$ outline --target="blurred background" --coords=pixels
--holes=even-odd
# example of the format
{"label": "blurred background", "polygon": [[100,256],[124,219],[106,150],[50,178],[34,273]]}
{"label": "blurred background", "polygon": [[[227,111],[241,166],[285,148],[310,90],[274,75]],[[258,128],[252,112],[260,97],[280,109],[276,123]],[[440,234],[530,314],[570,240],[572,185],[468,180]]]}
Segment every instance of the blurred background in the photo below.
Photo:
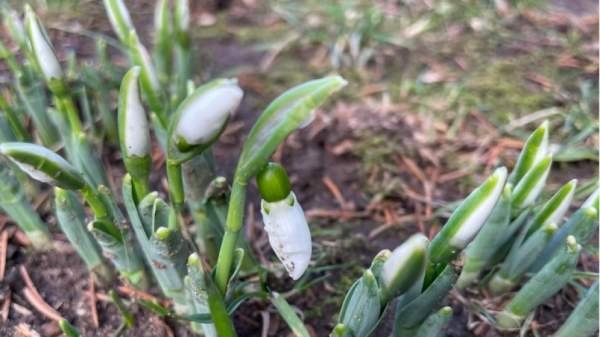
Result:
{"label": "blurred background", "polygon": [[[230,177],[243,139],[257,116],[272,99],[288,88],[307,80],[336,72],[348,79],[349,85],[333,102],[317,112],[316,120],[310,126],[292,135],[274,156],[285,164],[312,225],[317,265],[326,266],[316,272],[311,284],[304,285],[302,296],[290,297],[293,304],[303,309],[305,322],[319,336],[327,334],[345,291],[378,250],[394,247],[415,231],[435,234],[449,210],[439,207],[460,199],[500,163],[512,167],[525,137],[546,118],[550,121],[555,164],[547,191],[551,191],[575,176],[581,181],[575,204],[596,184],[598,172],[598,2],[590,0],[525,0],[445,1],[441,0],[371,1],[350,0],[324,1],[192,0],[191,28],[196,84],[218,77],[237,77],[246,94],[242,105],[215,150],[222,174]],[[128,61],[119,48],[100,0],[31,0],[47,29],[62,62],[68,64],[72,56],[95,63],[98,37],[108,41],[109,64],[123,73]],[[464,303],[457,295],[450,298],[456,314],[449,328],[449,336],[497,336],[483,320],[477,306],[493,307],[482,294],[478,303]],[[561,294],[537,316],[530,336],[546,336],[546,331],[555,331],[571,310],[567,294]],[[139,35],[147,46],[152,45],[154,0],[125,0]],[[258,214],[258,199],[252,196],[249,207],[248,233],[263,260],[270,253]],[[249,336],[264,334],[264,307],[257,305],[235,313]],[[77,286],[76,275],[62,275],[76,257],[53,264],[38,263],[66,278]],[[9,86],[12,80],[4,64],[0,63],[0,86]],[[267,334],[275,336],[283,324],[274,315]],[[582,261],[596,269],[597,253]],[[65,301],[76,308],[77,295]],[[9,1],[14,8],[21,9],[22,1]]]}

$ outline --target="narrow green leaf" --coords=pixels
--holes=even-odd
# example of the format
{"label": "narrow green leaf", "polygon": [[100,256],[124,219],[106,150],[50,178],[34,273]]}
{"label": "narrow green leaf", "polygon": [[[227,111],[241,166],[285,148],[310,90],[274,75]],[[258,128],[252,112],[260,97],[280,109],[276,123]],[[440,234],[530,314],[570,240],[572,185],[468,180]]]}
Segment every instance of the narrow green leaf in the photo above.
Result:
{"label": "narrow green leaf", "polygon": [[6,156],[20,168],[34,179],[39,181],[58,186],[64,189],[78,190],[85,186],[85,181],[79,172],[64,159],[60,156],[52,151],[42,146],[28,143],[9,142],[0,144],[0,153]]}
{"label": "narrow green leaf", "polygon": [[441,337],[445,335],[442,330],[452,317],[453,311],[451,307],[447,306],[441,309],[435,313],[431,314],[425,321],[418,330],[415,337]]}
{"label": "narrow green leaf", "polygon": [[279,293],[275,292],[271,292],[270,298],[273,305],[274,305],[281,316],[288,325],[294,334],[298,337],[311,337],[303,322],[298,316],[290,304]]}
{"label": "narrow green leaf", "polygon": [[72,326],[67,320],[63,319],[59,321],[59,326],[61,330],[66,337],[81,337],[81,335],[77,329],[73,326]]}
{"label": "narrow green leaf", "polygon": [[588,290],[578,304],[567,320],[553,336],[556,337],[587,337],[594,336],[598,330],[599,322],[599,285],[597,280]]}
{"label": "narrow green leaf", "polygon": [[329,96],[343,87],[347,83],[341,76],[331,76],[324,78],[310,81],[290,89],[277,98],[268,106],[255,123],[244,144],[236,171],[236,178],[244,183],[257,174],[267,162],[269,158],[278,145],[293,131],[312,119],[312,114],[317,107],[324,103]]}

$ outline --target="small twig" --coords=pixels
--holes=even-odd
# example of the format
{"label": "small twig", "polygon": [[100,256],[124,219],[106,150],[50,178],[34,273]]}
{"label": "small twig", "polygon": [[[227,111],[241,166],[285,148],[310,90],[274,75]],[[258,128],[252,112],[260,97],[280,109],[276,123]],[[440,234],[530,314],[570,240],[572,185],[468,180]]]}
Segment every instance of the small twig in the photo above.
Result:
{"label": "small twig", "polygon": [[31,279],[28,272],[24,265],[19,265],[19,272],[26,286],[23,291],[25,296],[32,306],[47,317],[55,321],[59,321],[63,318],[58,311],[53,308],[46,302],[38,291]]}
{"label": "small twig", "polygon": [[5,299],[2,306],[1,313],[2,321],[5,322],[9,319],[8,318],[10,311],[10,307],[12,300],[12,295],[10,291],[8,291],[6,295]]}
{"label": "small twig", "polygon": [[311,209],[306,212],[306,216],[310,219],[317,218],[339,218],[345,220],[359,218],[367,218],[370,216],[369,212],[364,211],[358,212],[359,211],[340,210],[318,209]]}
{"label": "small twig", "polygon": [[328,189],[342,209],[349,209],[348,205],[341,192],[338,186],[334,183],[332,179],[327,176],[325,176],[322,180],[326,188]]}
{"label": "small twig", "polygon": [[261,311],[260,314],[261,314],[262,324],[261,333],[261,337],[267,337],[269,332],[270,322],[270,314],[266,311]]}
{"label": "small twig", "polygon": [[89,281],[89,287],[88,294],[90,302],[91,316],[93,324],[95,328],[99,328],[99,319],[97,310],[96,305],[96,300],[95,285],[93,277],[90,274]]}
{"label": "small twig", "polygon": [[117,286],[117,290],[123,295],[131,297],[145,300],[150,301],[156,301],[164,305],[167,302],[157,297],[145,292],[136,289],[130,288],[131,287],[125,285]]}
{"label": "small twig", "polygon": [[395,217],[394,221],[389,223],[386,223],[376,228],[369,232],[368,237],[369,239],[373,239],[381,234],[387,230],[400,225],[407,223],[412,222],[416,219],[414,215],[406,215],[399,217]]}
{"label": "small twig", "polygon": [[48,318],[54,321],[59,321],[64,318],[54,309],[41,298],[37,296],[36,291],[28,287],[23,289],[23,293],[25,297],[28,301],[35,309]]}
{"label": "small twig", "polygon": [[22,246],[27,247],[31,245],[31,242],[23,232],[19,230],[17,230],[13,233],[12,237],[16,242]]}
{"label": "small twig", "polygon": [[40,337],[40,335],[37,331],[33,330],[30,326],[24,323],[20,323],[15,327],[15,331],[17,335],[17,336],[30,337]]}
{"label": "small twig", "polygon": [[8,232],[5,228],[0,234],[0,282],[3,281],[5,275],[6,261],[7,257],[8,239]]}

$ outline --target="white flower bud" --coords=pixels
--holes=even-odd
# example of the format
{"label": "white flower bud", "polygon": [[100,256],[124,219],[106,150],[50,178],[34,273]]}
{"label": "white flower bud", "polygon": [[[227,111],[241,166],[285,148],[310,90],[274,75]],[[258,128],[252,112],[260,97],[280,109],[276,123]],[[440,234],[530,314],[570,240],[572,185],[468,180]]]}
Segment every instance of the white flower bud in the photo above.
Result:
{"label": "white flower bud", "polygon": [[26,23],[28,35],[33,53],[45,79],[48,80],[62,78],[62,70],[45,32],[41,26],[35,14],[28,5],[26,8]]}
{"label": "white flower bud", "polygon": [[288,272],[291,278],[296,280],[302,276],[310,261],[312,250],[312,244],[310,231],[303,211],[293,192],[290,192],[289,196],[281,201],[269,202],[262,200],[261,205],[261,211],[271,247]]}
{"label": "white flower bud", "polygon": [[382,274],[383,286],[386,297],[392,297],[397,294],[406,291],[409,287],[413,285],[423,272],[427,261],[427,250],[429,245],[429,241],[423,234],[416,234],[394,250],[389,257],[383,264]]}
{"label": "white flower bud", "polygon": [[142,157],[149,155],[150,151],[150,142],[149,127],[144,108],[140,100],[138,80],[140,71],[140,67],[135,67],[130,74],[125,77],[122,90],[126,90],[122,94],[121,99],[125,99],[123,112],[124,124],[123,136],[127,155],[132,155]]}
{"label": "white flower bud", "polygon": [[457,232],[452,237],[449,242],[451,246],[459,248],[464,248],[473,238],[479,231],[481,227],[485,222],[495,206],[503,190],[507,175],[507,170],[504,166],[496,170],[492,176],[495,177],[495,183],[493,189],[467,217],[460,226]]}
{"label": "white flower bud", "polygon": [[189,145],[197,145],[206,144],[213,140],[222,129],[233,111],[239,106],[243,96],[243,92],[237,84],[235,80],[226,80],[223,84],[201,91],[191,96],[182,103],[180,117],[175,127],[174,136],[183,140]]}

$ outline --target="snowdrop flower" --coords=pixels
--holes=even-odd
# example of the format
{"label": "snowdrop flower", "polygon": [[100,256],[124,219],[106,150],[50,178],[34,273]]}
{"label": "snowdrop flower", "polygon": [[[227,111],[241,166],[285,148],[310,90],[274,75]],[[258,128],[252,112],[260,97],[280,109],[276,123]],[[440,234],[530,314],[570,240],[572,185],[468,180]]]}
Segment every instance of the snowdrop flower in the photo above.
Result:
{"label": "snowdrop flower", "polygon": [[174,120],[173,131],[173,139],[178,149],[183,152],[187,151],[192,147],[210,144],[221,132],[224,128],[232,112],[236,110],[242,100],[243,92],[235,79],[218,79],[200,87],[196,91],[180,104]]}
{"label": "snowdrop flower", "polygon": [[261,212],[270,244],[276,255],[283,265],[292,279],[296,280],[300,278],[308,266],[312,251],[312,244],[310,231],[302,208],[298,202],[295,195],[291,190],[291,185],[285,171],[282,166],[274,163],[269,163],[265,169],[257,176],[257,182],[262,199],[261,204]]}
{"label": "snowdrop flower", "polygon": [[122,143],[124,144],[123,153],[127,156],[145,157],[150,155],[150,142],[149,127],[144,108],[140,99],[138,82],[140,71],[140,67],[133,67],[124,77],[121,85],[119,101],[119,131]]}
{"label": "snowdrop flower", "polygon": [[26,5],[25,9],[26,13],[25,21],[26,23],[26,28],[31,48],[35,57],[37,63],[46,81],[50,81],[53,79],[61,79],[63,76],[62,71],[51,44],[44,29],[41,25],[37,17],[29,5]]}
{"label": "snowdrop flower", "polygon": [[548,155],[531,168],[527,173],[514,188],[512,205],[515,210],[521,210],[533,204],[542,191],[544,187],[552,165],[552,156]]}
{"label": "snowdrop flower", "polygon": [[528,138],[519,156],[516,164],[508,180],[511,185],[517,185],[521,180],[529,171],[549,154],[549,125],[548,121],[544,121]]}
{"label": "snowdrop flower", "polygon": [[489,178],[469,195],[453,213],[442,229],[431,242],[430,254],[430,258],[433,263],[438,263],[442,264],[450,262],[460,251],[468,245],[484,224],[491,213],[501,195],[507,176],[507,170],[504,166],[496,170]]}
{"label": "snowdrop flower", "polygon": [[427,250],[429,245],[429,241],[423,234],[415,234],[402,244],[395,249],[383,264],[382,273],[382,283],[384,302],[393,297],[402,293],[411,287],[423,273],[425,269],[427,260]]}

